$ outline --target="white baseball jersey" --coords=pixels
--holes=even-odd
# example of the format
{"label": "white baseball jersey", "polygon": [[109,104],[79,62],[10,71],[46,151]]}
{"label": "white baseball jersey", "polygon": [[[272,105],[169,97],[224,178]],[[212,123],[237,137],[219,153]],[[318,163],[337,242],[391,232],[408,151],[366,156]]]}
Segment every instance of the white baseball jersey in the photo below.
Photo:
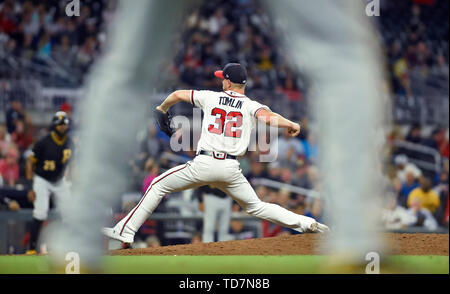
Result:
{"label": "white baseball jersey", "polygon": [[246,96],[232,91],[228,91],[218,92],[206,90],[191,90],[190,98],[193,105],[202,109],[204,113],[201,136],[196,150],[216,151],[225,153],[236,156],[244,155],[250,142],[251,131],[256,125],[256,119],[255,114],[260,108],[270,109],[266,106],[250,99]]}

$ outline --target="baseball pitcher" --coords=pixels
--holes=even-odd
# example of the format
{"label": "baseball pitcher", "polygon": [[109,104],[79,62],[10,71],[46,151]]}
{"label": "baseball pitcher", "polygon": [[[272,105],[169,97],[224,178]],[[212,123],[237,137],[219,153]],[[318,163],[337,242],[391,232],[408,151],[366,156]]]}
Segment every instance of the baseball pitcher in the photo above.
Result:
{"label": "baseball pitcher", "polygon": [[252,128],[256,125],[257,119],[271,126],[287,129],[290,136],[297,136],[300,131],[300,125],[290,121],[271,111],[268,107],[250,99],[245,94],[245,87],[247,80],[247,73],[244,67],[239,64],[233,63],[226,65],[222,71],[216,71],[215,76],[222,79],[223,92],[218,92],[203,90],[179,90],[170,94],[161,105],[156,107],[157,121],[161,128],[170,136],[175,132],[170,126],[169,108],[182,100],[202,109],[204,113],[201,136],[197,148],[197,155],[193,160],[169,170],[155,178],[135,208],[112,228],[104,228],[103,233],[109,237],[127,243],[132,243],[136,232],[157,206],[165,195],[171,193],[206,185],[218,188],[231,197],[249,214],[301,232],[322,232],[329,231],[328,227],[317,222],[312,218],[296,214],[275,204],[262,202],[258,197],[246,178],[242,174],[237,157],[244,155],[248,147]]}

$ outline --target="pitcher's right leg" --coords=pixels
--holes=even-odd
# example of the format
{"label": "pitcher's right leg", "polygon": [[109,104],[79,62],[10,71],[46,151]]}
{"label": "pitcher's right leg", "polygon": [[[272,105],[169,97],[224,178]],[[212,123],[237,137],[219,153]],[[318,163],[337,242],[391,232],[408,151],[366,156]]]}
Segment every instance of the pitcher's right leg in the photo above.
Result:
{"label": "pitcher's right leg", "polygon": [[107,236],[121,241],[125,243],[132,243],[134,240],[134,236],[137,231],[154,210],[160,202],[164,195],[183,190],[196,187],[200,184],[195,179],[193,168],[190,161],[189,163],[172,168],[154,179],[141,199],[134,209],[130,211],[126,217],[116,224],[114,228],[104,228],[103,233]]}
{"label": "pitcher's right leg", "polygon": [[328,231],[328,227],[317,222],[312,218],[294,213],[278,205],[270,203],[262,202],[258,197],[253,189],[244,176],[241,174],[234,181],[222,187],[223,191],[229,195],[248,213],[256,217],[267,220],[285,227],[293,229],[300,232],[317,232]]}

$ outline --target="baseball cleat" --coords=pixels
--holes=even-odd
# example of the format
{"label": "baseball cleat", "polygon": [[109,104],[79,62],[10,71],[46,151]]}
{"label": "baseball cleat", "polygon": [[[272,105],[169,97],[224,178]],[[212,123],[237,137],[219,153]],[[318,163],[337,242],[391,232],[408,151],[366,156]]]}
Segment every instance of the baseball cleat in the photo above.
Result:
{"label": "baseball cleat", "polygon": [[121,236],[120,233],[113,228],[103,228],[102,231],[103,234],[108,237],[122,242],[125,243],[133,243],[134,239],[135,238],[131,237]]}
{"label": "baseball cleat", "polygon": [[330,232],[330,228],[327,226],[323,224],[319,223],[317,223],[318,227],[318,232],[322,233],[326,232]]}
{"label": "baseball cleat", "polygon": [[312,223],[308,231],[309,232],[314,232],[323,233],[328,232],[330,231],[329,227],[325,225],[318,222],[313,222],[315,223]]}

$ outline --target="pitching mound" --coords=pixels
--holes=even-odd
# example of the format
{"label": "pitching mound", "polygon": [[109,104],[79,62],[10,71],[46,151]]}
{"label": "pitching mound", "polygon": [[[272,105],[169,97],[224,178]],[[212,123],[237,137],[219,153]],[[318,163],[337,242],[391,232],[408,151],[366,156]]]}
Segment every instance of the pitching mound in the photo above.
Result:
{"label": "pitching mound", "polygon": [[[328,236],[320,234],[303,234],[297,235],[280,236],[271,238],[266,238],[207,243],[167,246],[153,248],[114,250],[109,253],[112,255],[318,255],[321,242]],[[449,234],[402,234],[386,233],[384,235],[388,244],[390,244],[391,254],[396,255],[449,255]]]}

